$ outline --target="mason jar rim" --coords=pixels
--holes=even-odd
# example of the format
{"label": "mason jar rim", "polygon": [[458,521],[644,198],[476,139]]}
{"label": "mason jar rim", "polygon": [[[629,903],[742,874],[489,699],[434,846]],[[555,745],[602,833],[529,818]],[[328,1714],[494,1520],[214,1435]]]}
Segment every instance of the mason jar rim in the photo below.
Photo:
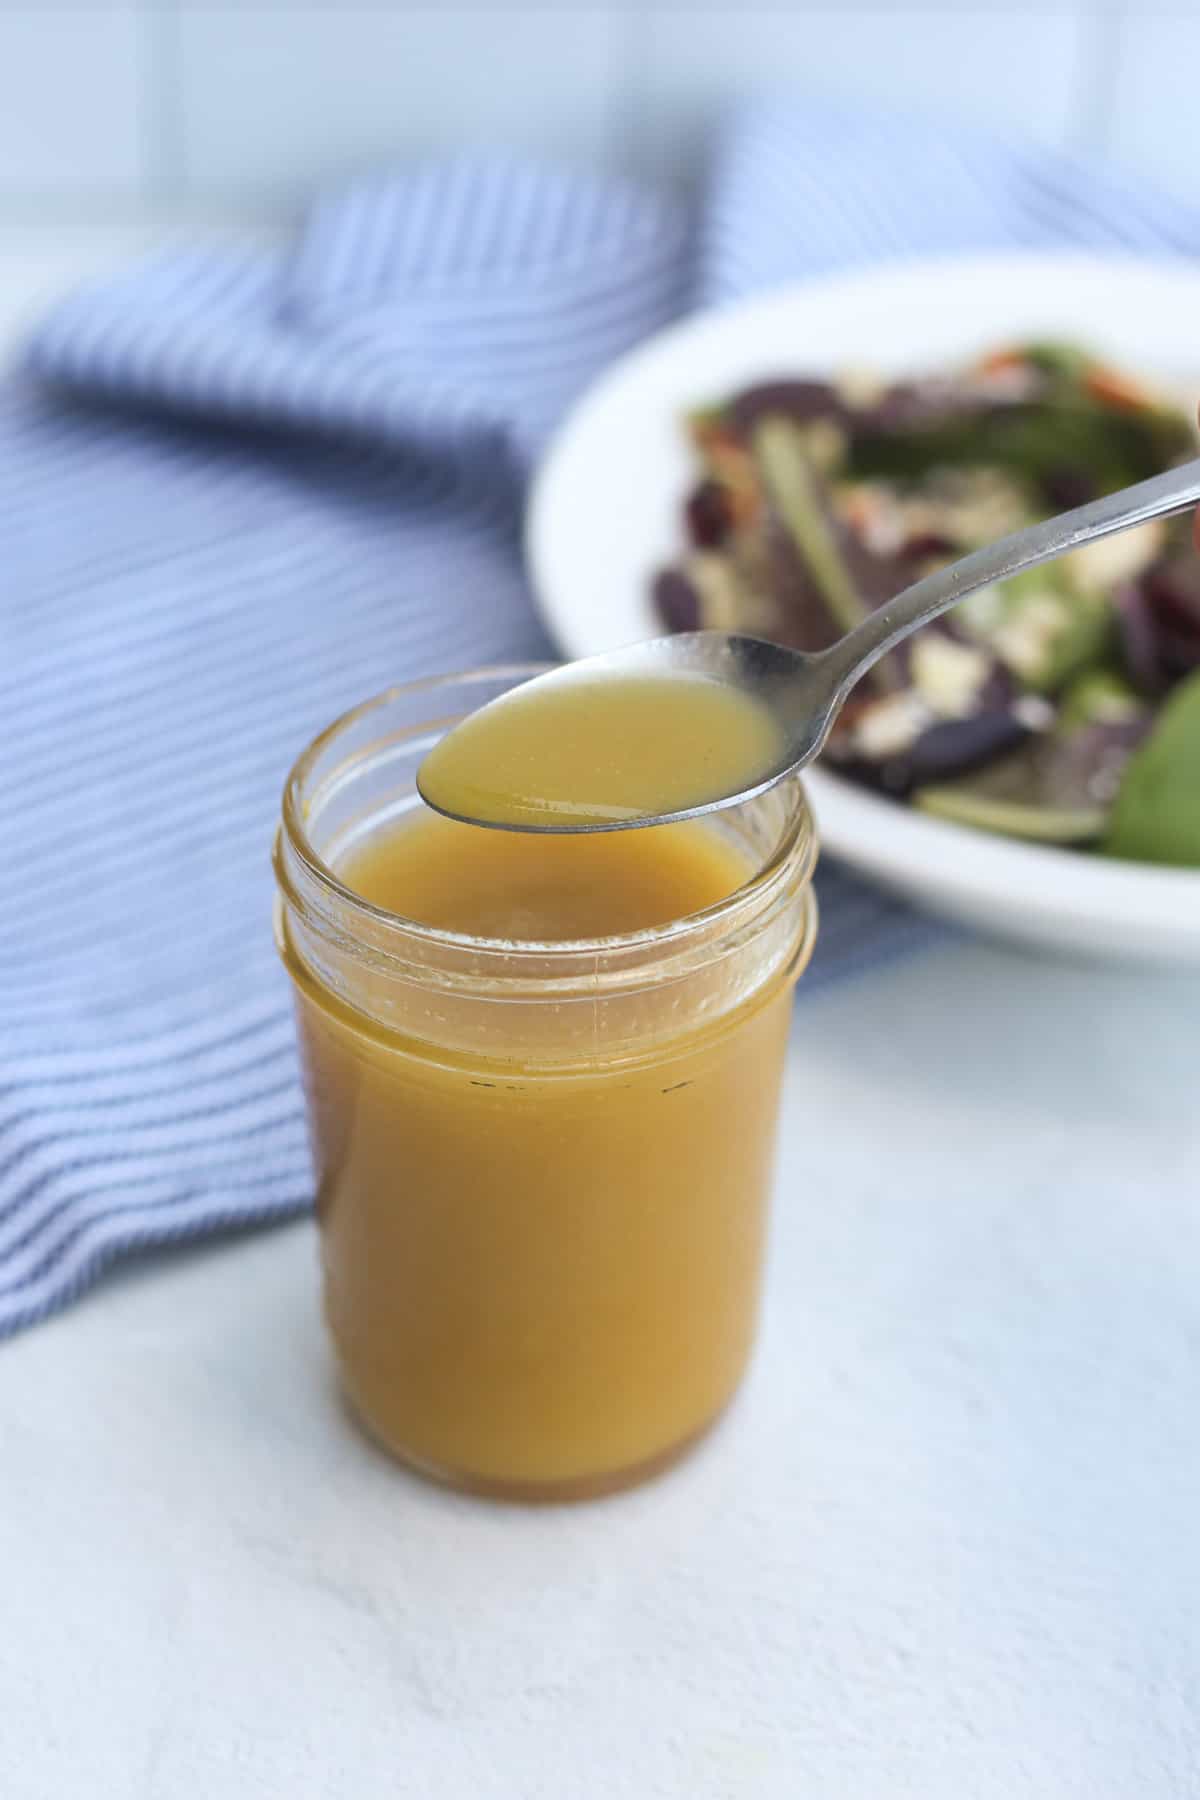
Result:
{"label": "mason jar rim", "polygon": [[[525,681],[548,671],[555,664],[539,662],[490,665],[394,684],[346,710],[321,731],[299,755],[286,777],[273,861],[279,887],[288,902],[298,902],[283,851],[291,852],[316,890],[330,902],[371,920],[376,926],[445,950],[500,954],[509,959],[527,954],[543,961],[671,946],[675,940],[697,933],[747,909],[795,861],[799,878],[807,884],[816,861],[816,835],[805,792],[798,775],[785,776],[774,788],[792,788],[786,826],[768,857],[732,892],[704,908],[661,924],[628,932],[591,937],[543,940],[482,936],[429,925],[372,902],[347,885],[314,848],[305,825],[305,785],[317,761],[346,731],[403,697],[507,679]],[[395,736],[418,736],[430,728],[427,722]]]}

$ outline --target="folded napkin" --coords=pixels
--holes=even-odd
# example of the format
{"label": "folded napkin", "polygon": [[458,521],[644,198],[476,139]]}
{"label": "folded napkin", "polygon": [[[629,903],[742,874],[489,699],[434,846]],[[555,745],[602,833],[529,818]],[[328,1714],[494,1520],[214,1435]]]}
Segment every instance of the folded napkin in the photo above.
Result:
{"label": "folded napkin", "polygon": [[[311,734],[348,705],[395,680],[550,651],[530,606],[517,548],[522,482],[549,428],[602,364],[690,305],[874,256],[966,246],[1065,243],[1167,250],[1200,244],[1193,216],[1055,157],[917,123],[802,104],[754,109],[733,120],[718,141],[707,200],[696,218],[649,192],[501,158],[463,158],[360,183],[316,204],[293,249],[173,252],[66,300],[38,331],[0,398],[3,859],[0,896],[0,1334],[60,1308],[122,1252],[290,1215],[309,1205],[310,1181],[285,982],[271,948],[268,850],[285,770]],[[823,942],[812,983],[924,940],[930,926],[832,867],[822,874]]]}

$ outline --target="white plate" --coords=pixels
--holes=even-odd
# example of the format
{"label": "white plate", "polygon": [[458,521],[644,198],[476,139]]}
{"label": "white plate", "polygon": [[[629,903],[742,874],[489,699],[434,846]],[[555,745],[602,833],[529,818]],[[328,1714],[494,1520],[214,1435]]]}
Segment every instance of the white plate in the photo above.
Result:
{"label": "white plate", "polygon": [[[585,657],[658,632],[648,596],[649,576],[680,550],[680,502],[695,471],[678,423],[684,410],[761,377],[864,367],[891,375],[933,368],[1014,337],[1070,337],[1194,395],[1200,393],[1200,271],[1186,265],[1060,254],[917,261],[812,281],[688,321],[657,336],[608,370],[577,406],[553,442],[534,486],[527,523],[527,555],[534,587],[547,624],[566,654]],[[1200,873],[1125,864],[1002,839],[926,817],[867,793],[823,769],[814,769],[808,779],[826,848],[873,878],[938,912],[1029,944],[1143,960],[1200,962]]]}

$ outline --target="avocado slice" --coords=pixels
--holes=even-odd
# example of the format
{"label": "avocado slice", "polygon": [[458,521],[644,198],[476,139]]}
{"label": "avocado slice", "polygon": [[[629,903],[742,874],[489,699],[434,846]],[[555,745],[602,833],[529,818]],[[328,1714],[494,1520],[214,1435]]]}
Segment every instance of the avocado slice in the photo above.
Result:
{"label": "avocado slice", "polygon": [[1174,866],[1200,868],[1200,670],[1177,687],[1158,716],[1151,733],[1124,772],[1102,847],[1106,854],[1119,858]]}

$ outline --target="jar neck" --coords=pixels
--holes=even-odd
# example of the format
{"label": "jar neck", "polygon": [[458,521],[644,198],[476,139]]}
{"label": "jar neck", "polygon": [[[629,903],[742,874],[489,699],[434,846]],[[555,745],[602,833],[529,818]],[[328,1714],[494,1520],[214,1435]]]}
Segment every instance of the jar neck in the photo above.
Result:
{"label": "jar neck", "polygon": [[793,839],[734,892],[702,911],[660,926],[620,936],[547,942],[473,937],[429,927],[377,907],[345,886],[283,822],[275,840],[274,866],[286,928],[296,944],[315,950],[318,945],[362,967],[462,993],[477,987],[515,999],[534,995],[563,999],[594,993],[598,979],[611,989],[634,988],[677,978],[737,951],[770,927],[773,917],[809,887],[816,854],[815,838],[805,807]]}

